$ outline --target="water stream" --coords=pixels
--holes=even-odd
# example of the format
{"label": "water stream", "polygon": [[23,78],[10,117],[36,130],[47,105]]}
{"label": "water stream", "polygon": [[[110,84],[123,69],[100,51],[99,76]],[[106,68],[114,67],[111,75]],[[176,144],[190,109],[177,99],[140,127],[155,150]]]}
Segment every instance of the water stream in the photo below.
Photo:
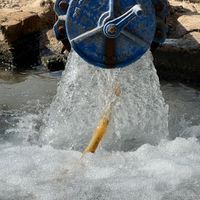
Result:
{"label": "water stream", "polygon": [[[139,61],[124,69],[104,70],[90,66],[75,54],[71,55],[64,73],[58,86],[57,93],[50,104],[54,88],[53,83],[44,93],[42,98],[33,95],[35,91],[45,88],[45,80],[40,86],[37,79],[27,80],[31,89],[28,93],[24,90],[24,102],[21,107],[13,106],[10,102],[1,104],[0,161],[0,200],[22,199],[33,200],[62,200],[66,199],[75,200],[119,200],[124,199],[129,200],[195,200],[200,199],[200,145],[198,139],[200,135],[200,91],[182,85],[163,83],[162,87],[163,95],[160,89],[160,83],[153,64],[151,55],[148,51]],[[103,113],[110,103],[114,101],[111,118],[107,133],[96,154],[87,154],[81,160],[81,153],[86,146]],[[19,83],[14,87],[2,84],[10,94],[6,94],[7,98],[18,92]],[[116,87],[120,90],[120,96],[116,96],[114,91]],[[31,87],[34,81],[35,87]]]}
{"label": "water stream", "polygon": [[[165,138],[168,134],[168,109],[161,94],[159,81],[153,64],[150,51],[139,61],[128,67],[123,69],[106,70],[98,69],[84,62],[75,53],[71,58],[67,65],[67,70],[60,83],[55,100],[51,105],[46,117],[45,127],[41,136],[43,141],[56,147],[61,148],[65,148],[82,151],[87,144],[91,135],[102,115],[109,103],[115,101],[113,107],[111,121],[106,136],[102,145],[104,149],[112,151],[126,151],[135,149],[145,143],[157,144],[160,140]],[[117,98],[114,91],[117,86],[121,93]]]}

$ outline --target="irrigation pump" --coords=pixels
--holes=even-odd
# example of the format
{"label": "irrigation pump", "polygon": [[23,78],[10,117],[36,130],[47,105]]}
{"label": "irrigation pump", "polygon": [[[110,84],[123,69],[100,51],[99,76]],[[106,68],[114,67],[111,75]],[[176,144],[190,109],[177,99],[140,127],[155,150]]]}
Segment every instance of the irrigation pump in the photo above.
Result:
{"label": "irrigation pump", "polygon": [[163,43],[166,37],[167,29],[165,22],[168,11],[168,4],[167,0],[57,0],[54,9],[58,18],[57,22],[54,26],[54,31],[58,40],[62,40],[65,46],[71,46],[81,57],[89,63],[104,68],[111,68],[124,67],[136,61],[150,48],[152,44],[159,44]]}

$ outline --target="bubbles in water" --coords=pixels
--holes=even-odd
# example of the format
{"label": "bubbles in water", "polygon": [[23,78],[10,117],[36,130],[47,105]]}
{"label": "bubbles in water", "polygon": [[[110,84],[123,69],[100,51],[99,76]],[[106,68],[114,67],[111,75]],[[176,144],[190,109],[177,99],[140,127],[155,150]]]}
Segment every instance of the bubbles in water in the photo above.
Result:
{"label": "bubbles in water", "polygon": [[99,69],[93,66],[90,66],[80,58],[77,54],[73,53],[67,64],[65,73],[58,88],[57,95],[44,118],[45,125],[41,131],[41,140],[43,143],[50,144],[58,148],[65,148],[78,150],[82,151],[87,144],[91,136],[93,131],[97,125],[106,108],[113,102],[111,119],[107,133],[102,144],[103,148],[107,150],[119,150],[126,151],[134,149],[145,143],[157,144],[162,139],[168,135],[168,107],[165,103],[160,90],[160,84],[152,60],[151,52],[147,52],[139,61],[123,69]]}
{"label": "bubbles in water", "polygon": [[[196,138],[177,138],[172,141],[160,140],[168,136],[168,109],[161,94],[159,82],[152,60],[151,54],[148,52],[140,61],[124,69],[107,70],[99,69],[89,66],[74,53],[69,61],[64,75],[60,83],[56,97],[44,116],[39,104],[34,106],[35,112],[28,110],[24,113],[15,116],[15,121],[8,121],[17,123],[13,127],[6,130],[7,134],[15,134],[14,141],[17,136],[22,143],[15,144],[5,143],[0,145],[0,200],[14,199],[19,200],[23,199],[32,200],[61,200],[65,199],[80,200],[119,200],[123,199],[130,200],[195,200],[200,199],[200,144]],[[111,120],[108,131],[100,149],[94,154],[87,154],[81,159],[81,152],[61,150],[63,148],[82,150],[86,147],[91,136],[105,110],[109,107],[111,102],[113,106]],[[197,122],[198,116],[190,126],[183,119],[182,126],[185,131],[180,131],[184,137],[188,137],[192,135],[198,137],[200,128]],[[186,104],[178,101],[174,106],[179,105],[177,119],[181,112],[179,112]],[[41,148],[37,145],[30,145],[29,141],[38,143],[38,139],[44,144]],[[189,108],[190,112],[198,111],[191,101]],[[125,152],[113,151],[119,150],[126,151],[135,149],[140,146],[136,151]],[[159,144],[154,146],[148,144],[140,145],[144,143]],[[32,108],[31,104],[26,105]]]}
{"label": "bubbles in water", "polygon": [[78,152],[54,149],[50,146],[45,146],[41,148],[37,146],[19,146],[21,147],[5,146],[1,149],[0,160],[0,200],[14,199],[21,200],[21,199],[34,200],[61,200],[65,199],[80,200],[119,200],[123,199],[128,200],[196,200],[200,199],[200,146],[196,139],[188,139],[178,138],[173,141],[163,141],[157,146],[152,146],[148,144],[143,145],[134,152],[112,152],[100,151],[95,154],[87,154],[84,158],[80,159],[82,153]]}

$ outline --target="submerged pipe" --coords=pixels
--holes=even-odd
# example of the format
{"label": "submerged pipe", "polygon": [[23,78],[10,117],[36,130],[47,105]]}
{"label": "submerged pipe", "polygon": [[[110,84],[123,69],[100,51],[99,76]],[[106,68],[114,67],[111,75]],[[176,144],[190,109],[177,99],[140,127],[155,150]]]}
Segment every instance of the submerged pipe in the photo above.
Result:
{"label": "submerged pipe", "polygon": [[97,127],[93,133],[92,137],[88,145],[85,150],[84,149],[83,155],[87,153],[95,153],[96,150],[100,142],[105,135],[110,121],[111,109],[109,109],[109,113],[105,113],[102,118],[101,118]]}
{"label": "submerged pipe", "polygon": [[114,86],[114,91],[113,91],[115,96],[114,101],[111,102],[106,110],[103,115],[99,122],[97,127],[93,133],[92,137],[88,145],[84,151],[83,154],[84,156],[87,153],[95,153],[96,150],[99,144],[105,135],[111,118],[112,109],[117,99],[117,97],[120,97],[121,95],[121,91],[120,86],[117,82]]}

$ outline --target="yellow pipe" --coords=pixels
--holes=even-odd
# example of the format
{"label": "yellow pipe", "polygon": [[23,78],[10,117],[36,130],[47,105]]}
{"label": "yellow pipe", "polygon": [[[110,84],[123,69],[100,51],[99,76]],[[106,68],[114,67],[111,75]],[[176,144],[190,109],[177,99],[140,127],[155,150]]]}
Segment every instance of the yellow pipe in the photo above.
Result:
{"label": "yellow pipe", "polygon": [[[83,156],[86,153],[95,153],[96,150],[100,142],[106,133],[106,131],[108,127],[110,120],[112,108],[114,104],[117,99],[116,99],[111,103],[110,104],[108,108],[101,119],[100,119],[99,123],[97,127],[93,133],[92,137],[89,143],[89,144],[85,150],[84,149]],[[116,97],[122,96],[121,95],[121,90],[119,85],[117,83],[114,88],[114,93]]]}
{"label": "yellow pipe", "polygon": [[[100,142],[104,136],[106,132],[107,128],[109,124],[110,118],[110,113],[108,113],[106,112],[103,116],[99,122],[98,126],[97,127],[93,133],[93,135],[89,143],[89,144],[86,149],[85,149],[83,154],[91,152],[91,153],[95,153],[96,150]],[[111,110],[110,108],[108,112],[111,112]]]}

